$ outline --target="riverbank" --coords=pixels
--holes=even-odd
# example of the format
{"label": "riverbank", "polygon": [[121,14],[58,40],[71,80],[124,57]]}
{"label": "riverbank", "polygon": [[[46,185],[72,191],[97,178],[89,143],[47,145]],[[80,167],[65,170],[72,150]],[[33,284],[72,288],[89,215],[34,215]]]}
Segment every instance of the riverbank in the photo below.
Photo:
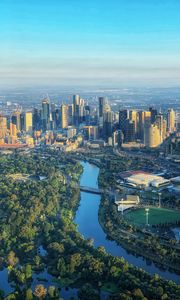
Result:
{"label": "riverbank", "polygon": [[[129,251],[135,255],[143,256],[146,259],[155,263],[157,267],[174,272],[177,274],[180,274],[180,267],[179,262],[178,253],[175,255],[174,249],[172,244],[172,248],[166,246],[160,244],[157,237],[153,237],[150,233],[148,234],[141,231],[137,232],[136,228],[134,227],[125,220],[117,210],[114,204],[106,199],[102,199],[99,209],[99,221],[103,229],[106,233],[109,238],[117,242],[117,244],[122,246],[128,251]],[[168,250],[172,252],[173,256],[171,260],[171,252],[168,253]],[[151,247],[156,243],[153,248]]]}
{"label": "riverbank", "polygon": [[[46,176],[46,181],[38,182],[31,181],[25,182],[7,182],[5,176],[1,176],[0,194],[5,196],[0,198],[2,206],[6,213],[10,225],[8,244],[4,243],[3,253],[6,259],[11,281],[15,283],[13,292],[9,295],[10,299],[26,299],[27,294],[32,296],[31,299],[35,299],[34,294],[36,289],[34,285],[34,277],[37,272],[35,284],[40,286],[46,294],[45,299],[49,299],[53,290],[53,299],[59,299],[60,295],[59,288],[65,284],[72,288],[78,288],[77,297],[100,300],[101,292],[105,288],[115,287],[110,298],[115,300],[117,295],[133,297],[139,289],[141,294],[148,299],[154,298],[160,300],[162,295],[167,294],[170,299],[177,299],[179,289],[175,283],[166,281],[159,276],[152,276],[142,269],[146,269],[141,259],[134,257],[113,242],[106,240],[106,236],[98,221],[98,212],[100,200],[100,196],[81,192],[80,199],[77,188],[78,173],[81,174],[82,167],[74,162],[69,163],[68,158],[54,153],[45,153],[51,156],[44,160],[44,153],[23,157],[17,156],[15,161],[14,156],[8,158],[8,165],[13,166],[12,162],[16,162],[16,168],[28,169],[26,173],[34,171]],[[84,169],[80,179],[80,184],[97,188],[99,169],[87,163],[82,163]],[[39,238],[41,240],[45,255],[37,254]],[[7,230],[6,223],[0,219],[2,230]],[[38,278],[44,270],[49,278]],[[70,175],[73,180],[63,181]],[[141,268],[134,267],[131,263],[131,258],[133,263]],[[77,208],[77,212],[74,220],[74,212]],[[8,189],[8,196],[3,194]],[[157,292],[157,285],[161,289]],[[6,242],[6,236],[4,235],[4,242]],[[16,195],[13,194],[16,187]],[[4,159],[7,164],[7,158]],[[126,257],[129,262],[125,261]]]}

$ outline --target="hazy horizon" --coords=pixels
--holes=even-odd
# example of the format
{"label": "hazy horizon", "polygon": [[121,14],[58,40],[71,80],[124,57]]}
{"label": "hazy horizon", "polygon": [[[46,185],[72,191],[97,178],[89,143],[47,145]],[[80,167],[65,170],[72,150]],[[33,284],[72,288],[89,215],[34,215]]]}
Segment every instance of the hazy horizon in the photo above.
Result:
{"label": "hazy horizon", "polygon": [[180,34],[180,21],[179,16],[180,4],[179,0],[153,0],[149,1],[137,0],[101,1],[103,0],[87,2],[80,0],[76,2],[71,0],[67,1],[44,1],[2,0],[0,4],[0,39],[1,43],[0,52],[0,85],[12,86],[50,85],[87,86],[138,87],[173,87],[180,86]]}

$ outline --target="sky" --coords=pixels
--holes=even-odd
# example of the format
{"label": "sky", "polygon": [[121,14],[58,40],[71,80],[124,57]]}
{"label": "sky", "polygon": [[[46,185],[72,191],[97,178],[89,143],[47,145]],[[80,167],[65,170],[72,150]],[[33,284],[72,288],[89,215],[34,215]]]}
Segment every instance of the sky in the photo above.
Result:
{"label": "sky", "polygon": [[174,0],[85,0],[0,0],[0,85],[95,85],[123,87],[136,86],[158,86],[163,87],[180,86],[180,0]]}

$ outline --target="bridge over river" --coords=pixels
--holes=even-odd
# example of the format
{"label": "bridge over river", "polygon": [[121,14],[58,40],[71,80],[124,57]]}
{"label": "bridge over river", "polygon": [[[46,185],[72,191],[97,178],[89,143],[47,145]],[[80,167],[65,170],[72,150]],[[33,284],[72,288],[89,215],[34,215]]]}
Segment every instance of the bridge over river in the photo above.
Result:
{"label": "bridge over river", "polygon": [[89,193],[100,195],[104,193],[108,194],[111,198],[113,200],[115,200],[116,194],[115,196],[115,192],[108,190],[109,191],[101,189],[97,188],[96,188],[85,186],[80,185],[80,191],[84,192]]}
{"label": "bridge over river", "polygon": [[80,186],[80,190],[84,192],[86,192],[96,194],[102,194],[103,192],[103,190],[98,188],[94,188],[85,186]]}

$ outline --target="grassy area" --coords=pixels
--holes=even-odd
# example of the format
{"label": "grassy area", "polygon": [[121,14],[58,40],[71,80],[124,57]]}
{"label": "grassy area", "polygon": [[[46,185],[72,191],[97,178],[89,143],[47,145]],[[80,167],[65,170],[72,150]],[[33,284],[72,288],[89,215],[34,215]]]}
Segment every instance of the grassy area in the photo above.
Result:
{"label": "grassy area", "polygon": [[[168,223],[175,223],[178,221],[180,221],[180,215],[179,211],[170,210],[162,208],[149,208],[149,218],[148,216],[149,222],[147,222],[151,225],[154,225]],[[129,212],[125,215],[126,219],[137,226],[146,224],[146,216],[144,207],[139,209],[133,210]]]}

